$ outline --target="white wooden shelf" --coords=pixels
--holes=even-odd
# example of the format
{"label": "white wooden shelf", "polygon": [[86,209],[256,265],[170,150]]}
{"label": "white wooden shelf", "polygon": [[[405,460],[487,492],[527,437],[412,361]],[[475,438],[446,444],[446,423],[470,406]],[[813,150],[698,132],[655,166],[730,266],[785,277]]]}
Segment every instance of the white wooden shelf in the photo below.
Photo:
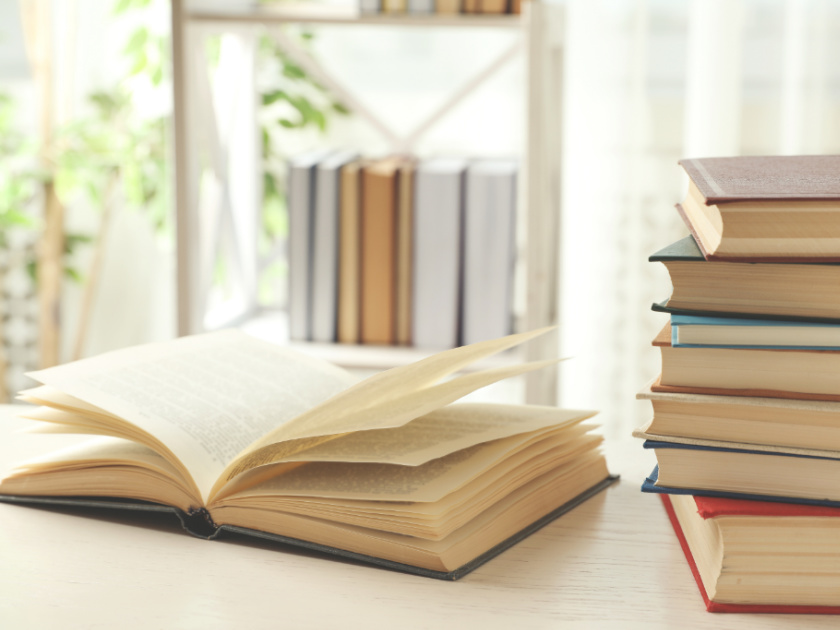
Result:
{"label": "white wooden shelf", "polygon": [[271,24],[294,23],[342,25],[371,25],[417,27],[519,28],[521,24],[520,16],[511,14],[497,15],[453,14],[361,14],[356,7],[339,7],[309,3],[294,5],[267,5],[220,7],[216,4],[203,4],[188,6],[186,16],[189,21],[200,24],[230,25],[231,23],[248,24]]}
{"label": "white wooden shelf", "polygon": [[[564,7],[535,0],[524,3],[522,15],[361,15],[355,7],[344,9],[313,3],[302,6],[171,0],[174,105],[175,193],[177,240],[178,332],[183,335],[206,330],[216,252],[225,251],[236,259],[237,294],[232,298],[227,323],[260,322],[256,291],[259,269],[266,264],[256,254],[262,179],[260,143],[257,120],[259,100],[256,90],[256,42],[263,33],[273,38],[286,54],[384,137],[393,153],[411,153],[421,137],[517,55],[525,56],[527,70],[522,93],[527,102],[518,210],[526,247],[521,251],[524,264],[525,310],[517,329],[530,330],[558,324],[558,253],[560,214],[560,161]],[[286,24],[493,28],[513,29],[517,34],[511,46],[492,59],[407,135],[390,128],[346,85],[321,64],[282,27]],[[424,350],[305,343],[301,348],[345,366],[374,369],[398,366],[425,356]],[[537,404],[557,404],[557,371],[549,369],[527,375],[525,401]],[[559,349],[556,332],[511,357],[532,361],[556,358]],[[214,73],[221,78],[214,86],[209,79],[204,37],[222,33],[222,58]]]}

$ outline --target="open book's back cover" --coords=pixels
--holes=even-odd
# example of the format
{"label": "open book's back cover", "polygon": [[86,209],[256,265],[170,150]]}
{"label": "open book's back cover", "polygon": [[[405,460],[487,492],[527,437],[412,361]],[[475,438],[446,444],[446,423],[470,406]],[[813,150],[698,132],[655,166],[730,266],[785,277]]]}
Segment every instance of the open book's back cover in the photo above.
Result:
{"label": "open book's back cover", "polygon": [[407,573],[444,580],[457,580],[546,525],[558,517],[576,507],[616,481],[618,476],[610,476],[526,527],[509,538],[462,566],[450,572],[435,571],[306,541],[266,532],[230,525],[214,526],[204,511],[189,514],[170,506],[133,500],[117,499],[0,495],[0,502],[34,505],[78,507],[164,513],[175,514],[187,532],[199,538],[216,539],[225,534],[240,535],[272,541],[329,555],[353,560]]}

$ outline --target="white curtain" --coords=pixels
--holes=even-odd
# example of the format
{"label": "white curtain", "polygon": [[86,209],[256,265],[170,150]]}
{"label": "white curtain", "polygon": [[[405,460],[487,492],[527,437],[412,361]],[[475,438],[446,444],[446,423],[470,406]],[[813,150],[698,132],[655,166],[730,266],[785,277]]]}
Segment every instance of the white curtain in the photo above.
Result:
{"label": "white curtain", "polygon": [[649,344],[666,319],[650,311],[651,302],[665,300],[671,292],[667,274],[661,265],[647,262],[647,256],[687,234],[673,206],[683,198],[688,183],[677,164],[679,158],[734,155],[840,153],[840,2],[833,0],[699,0],[676,2],[669,0],[569,0],[565,81],[561,320],[562,354],[572,358],[561,366],[561,402],[565,406],[601,409],[600,420],[610,437],[624,436],[650,417],[649,403],[636,402],[633,395],[659,372],[659,354]]}

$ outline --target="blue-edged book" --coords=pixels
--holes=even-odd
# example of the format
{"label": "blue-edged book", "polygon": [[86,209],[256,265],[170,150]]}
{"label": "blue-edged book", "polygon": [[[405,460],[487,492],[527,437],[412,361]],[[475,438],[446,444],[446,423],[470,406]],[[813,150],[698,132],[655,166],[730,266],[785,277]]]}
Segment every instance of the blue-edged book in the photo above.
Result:
{"label": "blue-edged book", "polygon": [[835,350],[840,348],[840,324],[796,321],[772,320],[676,314],[671,314],[671,342],[673,347],[689,347],[764,349]]}
{"label": "blue-edged book", "polygon": [[658,463],[651,476],[646,479],[642,487],[643,492],[705,496],[840,507],[840,453],[830,452],[823,456],[731,448],[725,448],[647,440],[643,447],[654,450]]}

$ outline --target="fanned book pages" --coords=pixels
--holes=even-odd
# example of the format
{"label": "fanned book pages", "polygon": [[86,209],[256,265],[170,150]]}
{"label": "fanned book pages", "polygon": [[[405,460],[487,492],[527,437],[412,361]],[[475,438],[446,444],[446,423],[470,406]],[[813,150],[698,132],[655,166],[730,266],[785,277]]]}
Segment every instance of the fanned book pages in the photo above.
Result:
{"label": "fanned book pages", "polygon": [[5,501],[101,505],[178,512],[189,532],[207,538],[231,531],[272,539],[434,577],[455,579],[612,482],[588,418],[594,413],[547,407],[452,403],[468,393],[502,379],[519,375],[555,362],[530,363],[459,374],[469,364],[539,336],[537,331],[453,349],[357,382],[349,373],[329,364],[232,330],[121,350],[30,374],[43,385],[22,393],[22,400],[38,405],[27,414],[37,432],[93,435],[91,440],[14,465],[0,476],[0,494]]}
{"label": "fanned book pages", "polygon": [[718,158],[686,159],[680,162],[691,180],[687,197],[678,209],[696,238],[707,259],[766,261],[840,261],[840,156],[753,156]]}

